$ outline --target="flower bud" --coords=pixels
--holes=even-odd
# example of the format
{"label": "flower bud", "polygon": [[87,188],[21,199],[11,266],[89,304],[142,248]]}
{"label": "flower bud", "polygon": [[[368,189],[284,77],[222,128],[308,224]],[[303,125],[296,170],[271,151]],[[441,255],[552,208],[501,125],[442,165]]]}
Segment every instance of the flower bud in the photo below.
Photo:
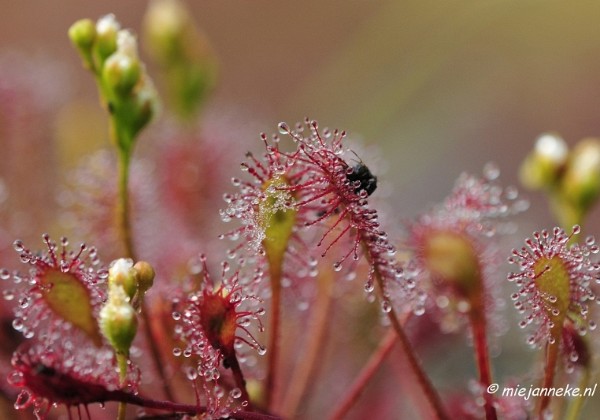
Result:
{"label": "flower bud", "polygon": [[71,41],[84,56],[89,56],[96,36],[96,27],[92,20],[88,19],[81,19],[74,23],[69,29],[68,34]]}
{"label": "flower bud", "polygon": [[587,210],[590,206],[594,204],[600,194],[600,139],[589,138],[581,141],[576,145],[571,154],[563,180],[562,186],[565,195],[570,202],[582,210]]}
{"label": "flower bud", "polygon": [[135,135],[142,129],[159,113],[159,99],[158,94],[154,86],[149,77],[144,76],[140,83],[140,85],[136,91],[135,102],[135,106],[133,110],[133,117],[131,120],[131,131]]}
{"label": "flower bud", "polygon": [[114,288],[121,287],[126,294],[130,299],[134,296],[138,289],[138,281],[137,272],[133,266],[133,261],[130,259],[121,258],[113,261],[109,268],[108,282],[110,291]]}
{"label": "flower bud", "polygon": [[96,38],[95,49],[101,64],[112,54],[117,50],[117,35],[120,29],[120,25],[113,14],[108,14],[98,20],[96,26]]}
{"label": "flower bud", "polygon": [[527,187],[533,189],[549,187],[556,183],[565,164],[566,164],[568,156],[568,147],[564,140],[558,135],[551,133],[547,133],[540,136],[537,140],[534,149],[530,155],[526,158],[521,167],[520,174],[521,182]]}
{"label": "flower bud", "polygon": [[155,0],[151,2],[144,20],[144,30],[145,44],[149,53],[163,68],[165,79],[175,110],[184,118],[192,118],[200,108],[215,86],[217,77],[217,61],[205,35],[199,31],[190,14],[181,2],[176,0]]}
{"label": "flower bud", "polygon": [[129,302],[129,299],[123,287],[119,286],[111,288],[108,301],[100,312],[100,324],[102,333],[117,352],[127,355],[137,331],[137,320],[136,311]]}
{"label": "flower bud", "polygon": [[106,60],[103,68],[102,77],[110,88],[120,97],[125,97],[130,93],[139,80],[141,75],[140,60],[131,56],[118,52],[113,54]]}
{"label": "flower bud", "polygon": [[155,272],[152,266],[148,262],[144,261],[138,261],[133,267],[136,272],[138,281],[138,288],[140,293],[144,293],[152,287],[154,280],[155,276]]}
{"label": "flower bud", "polygon": [[166,63],[172,60],[174,55],[181,53],[182,36],[190,25],[190,18],[182,4],[175,0],[154,0],[150,2],[144,21],[144,34],[146,38],[148,47],[159,62]]}

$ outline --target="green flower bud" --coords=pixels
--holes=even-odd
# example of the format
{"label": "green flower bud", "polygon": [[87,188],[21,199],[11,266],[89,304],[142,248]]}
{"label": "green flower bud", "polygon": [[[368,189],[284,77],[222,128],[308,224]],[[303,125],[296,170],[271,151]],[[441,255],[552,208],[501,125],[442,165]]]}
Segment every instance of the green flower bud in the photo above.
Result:
{"label": "green flower bud", "polygon": [[71,41],[79,50],[84,60],[84,62],[87,67],[91,67],[92,64],[91,59],[91,52],[96,36],[96,27],[92,20],[88,19],[81,19],[73,24],[69,29],[68,34]]}
{"label": "green flower bud", "polygon": [[168,63],[181,54],[181,47],[184,35],[192,25],[188,13],[180,2],[175,0],[153,0],[150,3],[144,19],[144,34],[146,38],[148,47],[155,58],[162,63]]}
{"label": "green flower bud", "polygon": [[102,64],[107,58],[117,50],[117,35],[120,29],[120,25],[116,20],[115,15],[110,14],[98,19],[96,26],[96,37],[95,50],[100,62],[97,64]]}
{"label": "green flower bud", "polygon": [[564,140],[557,134],[547,133],[540,136],[537,140],[534,149],[530,155],[526,158],[521,167],[520,174],[521,182],[527,187],[533,189],[537,189],[550,187],[556,183],[567,161],[568,155],[568,147]]}
{"label": "green flower bud", "polygon": [[216,85],[217,75],[217,61],[206,36],[200,31],[181,1],[175,0],[154,0],[150,5],[144,20],[144,29],[145,45],[149,53],[162,67],[168,92],[171,98],[173,107],[181,117],[188,119],[194,117]]}
{"label": "green flower bud", "polygon": [[133,265],[133,261],[130,259],[121,258],[113,261],[109,268],[108,285],[109,283],[109,293],[114,288],[122,288],[123,290],[130,299],[133,298],[138,289],[138,275]]}
{"label": "green flower bud", "polygon": [[135,309],[131,305],[124,289],[120,286],[116,286],[110,289],[108,301],[100,312],[100,324],[102,333],[116,351],[122,354],[127,355],[137,332],[137,317]]}
{"label": "green flower bud", "polygon": [[133,115],[131,126],[132,132],[135,135],[150,122],[159,111],[159,99],[158,94],[152,82],[148,77],[144,77],[140,82],[141,82],[136,93]]}
{"label": "green flower bud", "polygon": [[134,87],[139,81],[141,74],[141,66],[138,59],[122,53],[118,52],[113,54],[106,60],[103,68],[102,77],[110,88],[114,91],[117,96],[124,97],[131,93]]}
{"label": "green flower bud", "polygon": [[579,142],[572,151],[562,184],[563,191],[567,199],[575,206],[584,211],[588,210],[595,202],[600,194],[600,139],[588,138]]}

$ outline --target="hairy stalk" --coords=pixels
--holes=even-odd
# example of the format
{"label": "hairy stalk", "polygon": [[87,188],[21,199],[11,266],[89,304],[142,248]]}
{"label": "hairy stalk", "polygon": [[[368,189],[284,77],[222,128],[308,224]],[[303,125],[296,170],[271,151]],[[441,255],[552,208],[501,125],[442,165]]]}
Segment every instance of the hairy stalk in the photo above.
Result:
{"label": "hairy stalk", "polygon": [[314,376],[318,367],[317,362],[322,351],[328,325],[330,309],[332,301],[332,294],[334,282],[334,276],[330,269],[322,273],[318,279],[318,286],[317,299],[312,311],[313,315],[310,326],[306,334],[308,338],[308,343],[303,347],[307,350],[303,351],[302,359],[297,365],[292,375],[293,380],[283,401],[281,411],[282,415],[287,418],[294,418],[300,403],[307,390],[307,386],[309,382]]}
{"label": "hairy stalk", "polygon": [[270,280],[272,293],[271,300],[270,334],[267,354],[268,358],[267,373],[264,399],[263,404],[267,409],[271,409],[277,399],[275,395],[276,389],[277,374],[279,359],[279,343],[281,316],[281,264],[274,264],[270,262]]}
{"label": "hairy stalk", "polygon": [[246,388],[246,382],[244,378],[243,373],[240,366],[238,361],[234,353],[234,356],[227,359],[227,363],[231,369],[236,385],[240,390],[242,394],[241,395],[242,400],[248,401],[248,410],[252,411],[252,404]]}
{"label": "hairy stalk", "polygon": [[330,416],[330,420],[341,420],[345,417],[356,402],[385,359],[390,353],[397,339],[395,330],[389,330],[358,375],[341,401]]}

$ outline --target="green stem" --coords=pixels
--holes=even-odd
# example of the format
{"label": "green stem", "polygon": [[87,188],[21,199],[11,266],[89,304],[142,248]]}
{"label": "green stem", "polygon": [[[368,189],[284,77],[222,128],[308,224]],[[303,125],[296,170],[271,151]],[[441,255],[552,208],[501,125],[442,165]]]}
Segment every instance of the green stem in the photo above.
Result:
{"label": "green stem", "polygon": [[136,260],[136,256],[133,243],[133,238],[131,222],[129,195],[128,187],[131,156],[129,152],[120,150],[119,153],[119,182],[118,195],[119,199],[118,206],[118,218],[119,230],[125,249],[125,255],[129,258]]}
{"label": "green stem", "polygon": [[[116,355],[119,369],[119,374],[120,384],[121,388],[124,388],[126,384],[127,373],[128,361],[128,355],[124,354],[118,351]],[[119,403],[118,408],[117,420],[125,420],[127,403],[123,401]]]}
{"label": "green stem", "polygon": [[[131,150],[119,147],[119,168],[118,191],[118,224],[119,230],[125,250],[125,256],[135,261],[137,260],[133,242],[132,224],[131,221],[129,188],[128,189],[131,157]],[[157,373],[158,372],[165,396],[168,400],[174,400],[170,385],[166,375],[165,368],[158,345],[159,340],[154,336],[148,309],[144,299],[141,302],[141,315],[143,320],[144,332]],[[115,144],[118,145],[128,144],[128,140],[123,138],[123,135],[113,120],[112,129]]]}

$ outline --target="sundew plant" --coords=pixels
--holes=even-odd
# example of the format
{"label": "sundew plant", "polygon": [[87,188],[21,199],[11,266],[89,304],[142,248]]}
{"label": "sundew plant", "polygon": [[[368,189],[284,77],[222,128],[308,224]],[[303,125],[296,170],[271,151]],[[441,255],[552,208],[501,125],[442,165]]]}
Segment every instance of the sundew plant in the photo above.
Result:
{"label": "sundew plant", "polygon": [[[240,131],[210,106],[210,98],[218,84],[217,55],[180,1],[158,0],[150,3],[140,34],[123,27],[115,14],[75,21],[65,32],[97,94],[109,135],[103,150],[82,159],[60,182],[57,197],[46,202],[53,217],[37,243],[18,239],[28,220],[3,213],[0,235],[0,285],[2,292],[0,417],[8,419],[217,419],[264,420],[289,419],[590,419],[597,399],[598,304],[600,300],[600,248],[588,229],[591,212],[600,195],[600,140],[589,137],[570,147],[556,132],[539,135],[528,156],[522,156],[519,176],[525,189],[546,198],[555,223],[526,229],[521,225],[530,205],[521,188],[503,183],[499,165],[483,160],[479,173],[461,173],[445,197],[412,218],[390,210],[381,191],[393,184],[379,168],[377,153],[342,128],[328,128],[323,121],[304,116],[256,131],[254,140],[238,143]],[[57,95],[68,93],[39,89],[35,83],[25,83],[9,61],[0,68],[0,140],[6,144],[26,142],[36,126],[43,126]],[[466,355],[457,369],[445,374],[431,355],[435,348],[437,356]],[[8,183],[0,191],[1,200],[19,193]]]}

